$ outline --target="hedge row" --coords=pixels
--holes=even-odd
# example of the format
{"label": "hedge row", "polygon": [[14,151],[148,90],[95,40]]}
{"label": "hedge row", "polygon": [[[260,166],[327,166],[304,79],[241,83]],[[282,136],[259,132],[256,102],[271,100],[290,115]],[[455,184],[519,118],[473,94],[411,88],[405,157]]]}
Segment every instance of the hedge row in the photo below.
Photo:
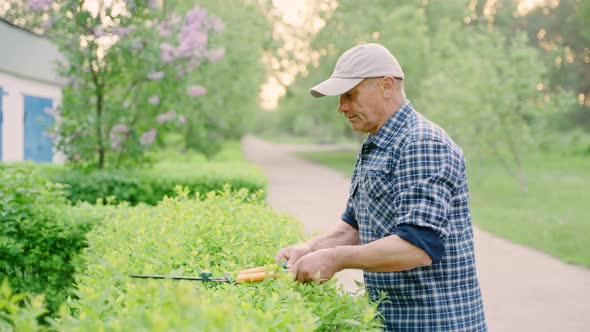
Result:
{"label": "hedge row", "polygon": [[[118,170],[112,171],[93,171],[89,172],[77,171],[51,165],[44,166],[43,171],[52,181],[67,185],[65,191],[67,199],[73,203],[84,201],[94,204],[104,198],[113,203],[126,201],[133,205],[141,203],[156,205],[163,197],[174,195],[174,188],[178,185],[188,188],[192,194],[198,194],[203,195],[210,191],[222,190],[225,185],[235,188],[245,188],[253,192],[265,190],[267,185],[266,180],[262,172],[258,167],[242,162],[204,162],[195,164],[159,163],[152,169],[147,170],[127,171]],[[259,197],[264,200],[264,195]]]}
{"label": "hedge row", "polygon": [[72,207],[68,205],[60,186],[41,176],[35,167],[6,168],[0,165],[0,280],[10,280],[10,288],[15,293],[45,294],[48,315],[55,312],[68,295],[72,295],[69,291],[73,282],[73,275],[76,265],[75,261],[78,254],[86,244],[86,234],[93,224],[102,218],[107,209],[98,209],[92,206],[84,206]]}
{"label": "hedge row", "polygon": [[166,199],[157,206],[117,207],[116,213],[89,234],[89,248],[85,251],[84,258],[88,265],[77,277],[79,300],[69,301],[69,310],[61,311],[61,318],[53,323],[53,327],[63,331],[127,331],[131,330],[176,331],[364,331],[377,329],[376,309],[363,294],[355,296],[340,291],[332,280],[324,285],[294,283],[286,272],[281,279],[269,279],[257,284],[209,283],[185,281],[133,279],[127,276],[133,273],[175,275],[198,275],[201,270],[209,270],[217,276],[247,268],[271,264],[277,248],[299,241],[302,237],[301,225],[294,220],[275,213],[260,202],[260,198],[243,190],[233,193],[227,191],[212,193],[201,199],[189,199],[186,191],[173,198]]}

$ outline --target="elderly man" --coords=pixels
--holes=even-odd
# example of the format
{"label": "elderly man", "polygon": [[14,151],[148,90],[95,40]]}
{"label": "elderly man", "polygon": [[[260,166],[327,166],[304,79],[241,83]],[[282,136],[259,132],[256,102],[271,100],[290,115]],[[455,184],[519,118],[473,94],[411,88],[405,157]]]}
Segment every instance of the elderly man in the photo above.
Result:
{"label": "elderly man", "polygon": [[371,299],[379,302],[378,308],[384,321],[386,331],[487,331],[480,289],[476,271],[467,179],[463,152],[444,130],[417,112],[406,98],[403,86],[404,74],[397,60],[386,48],[378,44],[361,44],[348,50],[338,59],[332,77],[309,90],[313,97],[340,96],[338,111],[346,117],[354,130],[369,134],[358,155],[351,180],[350,195],[340,221],[328,234],[279,250],[276,257],[277,262],[286,261],[296,280],[302,282],[330,280],[337,271],[349,268],[362,269],[367,291]]}

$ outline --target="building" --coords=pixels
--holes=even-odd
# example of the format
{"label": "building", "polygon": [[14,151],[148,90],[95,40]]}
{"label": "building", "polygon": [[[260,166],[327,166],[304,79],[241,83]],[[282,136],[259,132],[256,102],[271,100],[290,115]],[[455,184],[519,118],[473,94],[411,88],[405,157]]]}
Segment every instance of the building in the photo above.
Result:
{"label": "building", "polygon": [[0,161],[9,161],[63,162],[63,155],[57,153],[52,145],[52,141],[45,132],[54,122],[51,110],[56,108],[61,100],[61,86],[54,68],[60,56],[57,46],[51,43],[49,39],[22,28],[16,26],[0,18]]}

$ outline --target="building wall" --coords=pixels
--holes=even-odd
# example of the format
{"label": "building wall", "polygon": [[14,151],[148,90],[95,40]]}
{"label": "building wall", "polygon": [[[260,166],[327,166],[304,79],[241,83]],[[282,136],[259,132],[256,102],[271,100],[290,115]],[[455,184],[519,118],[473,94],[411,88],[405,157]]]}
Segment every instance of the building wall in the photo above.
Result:
{"label": "building wall", "polygon": [[[55,68],[55,63],[63,60],[56,45],[52,44],[48,38],[36,34],[0,19],[0,86],[3,90],[2,103],[3,120],[2,137],[2,161],[22,161],[25,156],[24,147],[25,132],[24,123],[25,107],[24,96],[38,97],[52,99],[54,108],[61,102],[61,86]],[[63,154],[55,153],[55,149],[52,157],[54,162],[60,162],[64,160]]]}
{"label": "building wall", "polygon": [[[2,161],[20,161],[24,159],[24,95],[53,99],[53,108],[57,107],[61,101],[61,87],[57,85],[38,81],[0,72],[0,84],[4,93],[2,100],[3,105],[2,156]],[[64,156],[54,151],[53,162],[63,162]]]}
{"label": "building wall", "polygon": [[49,39],[13,25],[5,20],[0,19],[0,72],[13,74],[19,77],[25,77],[47,82],[57,83],[59,79],[55,69],[55,61],[63,62],[64,58],[60,54],[57,46],[52,43]]}

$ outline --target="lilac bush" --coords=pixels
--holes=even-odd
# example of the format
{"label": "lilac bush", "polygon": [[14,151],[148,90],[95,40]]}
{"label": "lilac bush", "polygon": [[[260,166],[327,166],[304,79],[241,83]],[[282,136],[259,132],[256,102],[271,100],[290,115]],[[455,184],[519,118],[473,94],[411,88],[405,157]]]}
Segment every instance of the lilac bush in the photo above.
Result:
{"label": "lilac bush", "polygon": [[54,130],[56,147],[65,153],[71,163],[79,166],[96,168],[134,166],[145,162],[144,153],[153,147],[159,135],[185,125],[187,112],[195,110],[186,107],[194,97],[204,96],[208,89],[193,81],[201,66],[207,62],[216,62],[224,56],[225,49],[210,47],[210,35],[223,32],[224,26],[221,20],[198,5],[183,13],[166,8],[167,1],[141,0],[97,1],[95,7],[85,4],[85,0],[8,0],[10,4],[6,16],[27,20],[27,26],[43,32],[58,46],[63,56],[63,62],[57,66],[64,85],[62,103]]}

